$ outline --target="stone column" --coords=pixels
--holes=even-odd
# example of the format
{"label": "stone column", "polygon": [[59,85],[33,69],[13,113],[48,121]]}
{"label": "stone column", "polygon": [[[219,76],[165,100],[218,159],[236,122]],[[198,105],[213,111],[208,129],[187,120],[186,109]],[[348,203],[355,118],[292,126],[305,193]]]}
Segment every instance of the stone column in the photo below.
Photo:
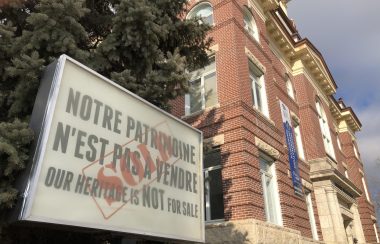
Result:
{"label": "stone column", "polygon": [[339,202],[338,201],[335,190],[330,186],[331,187],[326,187],[325,190],[327,197],[328,206],[330,213],[330,214],[332,221],[334,233],[334,238],[336,243],[347,243],[347,238],[342,216],[340,210]]}

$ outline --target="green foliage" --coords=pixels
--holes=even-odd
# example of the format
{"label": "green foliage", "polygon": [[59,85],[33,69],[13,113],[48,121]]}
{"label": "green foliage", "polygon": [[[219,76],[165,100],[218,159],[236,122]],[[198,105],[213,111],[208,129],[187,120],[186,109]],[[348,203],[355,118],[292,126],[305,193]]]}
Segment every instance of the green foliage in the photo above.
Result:
{"label": "green foliage", "polygon": [[[27,127],[44,68],[62,54],[66,54],[93,68],[128,89],[161,108],[168,109],[170,100],[184,94],[188,89],[188,70],[204,66],[208,61],[206,52],[211,42],[206,36],[210,27],[199,23],[197,20],[188,20],[184,18],[187,6],[187,0],[19,0],[2,2],[0,10],[0,216],[14,206],[20,194],[16,190],[15,183],[20,172],[25,168],[30,156],[29,148],[33,140],[33,132]],[[16,240],[11,234],[8,241]],[[8,228],[6,233],[12,233],[12,229]],[[34,230],[26,233],[36,233]],[[5,240],[0,238],[0,242]]]}
{"label": "green foliage", "polygon": [[[12,122],[4,122],[0,123],[0,162],[2,162],[0,165],[0,208],[2,209],[12,207],[17,196],[17,190],[13,186],[16,174],[25,167],[25,162],[28,158],[28,147],[27,147],[33,138],[33,134],[29,128],[27,123],[15,120]],[[6,164],[2,163],[6,161]]]}

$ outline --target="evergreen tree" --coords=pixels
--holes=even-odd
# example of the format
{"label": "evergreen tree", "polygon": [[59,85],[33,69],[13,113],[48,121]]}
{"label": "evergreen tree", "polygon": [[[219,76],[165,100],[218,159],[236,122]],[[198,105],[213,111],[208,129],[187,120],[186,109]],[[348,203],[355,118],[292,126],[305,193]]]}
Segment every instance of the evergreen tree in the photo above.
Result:
{"label": "evergreen tree", "polygon": [[[30,157],[29,147],[33,140],[33,134],[28,125],[43,69],[62,54],[66,54],[89,66],[152,103],[164,109],[169,109],[169,101],[188,91],[188,70],[201,67],[207,64],[207,53],[211,40],[205,38],[210,27],[192,19],[188,20],[184,18],[187,9],[186,0],[27,0],[0,1],[0,215],[14,206],[19,195],[14,185],[18,175],[25,167]],[[66,243],[70,240],[80,241],[83,235],[68,234],[62,231],[51,235]],[[39,232],[35,229],[24,228],[26,235],[40,235],[40,241],[44,238],[43,231]],[[21,235],[7,235],[13,237],[7,240],[13,242],[24,240]],[[14,233],[18,231],[9,226],[8,233]],[[103,239],[92,237],[94,241]],[[0,238],[1,243],[6,240]]]}

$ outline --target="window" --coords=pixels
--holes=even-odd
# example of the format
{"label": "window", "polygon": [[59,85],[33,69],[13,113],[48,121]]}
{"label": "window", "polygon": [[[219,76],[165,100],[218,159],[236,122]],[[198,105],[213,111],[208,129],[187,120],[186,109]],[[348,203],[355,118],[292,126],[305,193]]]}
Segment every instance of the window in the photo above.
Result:
{"label": "window", "polygon": [[244,11],[244,29],[257,41],[259,41],[259,35],[257,26],[255,21],[252,15],[252,14],[248,8],[245,8]]}
{"label": "window", "polygon": [[348,179],[349,178],[348,171],[346,168],[344,172],[346,178]]}
{"label": "window", "polygon": [[359,159],[359,157],[355,142],[353,142],[353,148],[355,156],[355,157]]}
{"label": "window", "polygon": [[364,177],[362,177],[362,182],[364,190],[366,197],[366,198],[370,203],[370,199],[366,184]]}
{"label": "window", "polygon": [[330,130],[325,112],[319,100],[316,103],[316,106],[318,114],[320,126],[322,134],[324,145],[327,154],[328,154],[333,158],[335,159],[335,154],[333,146],[331,140]]}
{"label": "window", "polygon": [[294,126],[294,133],[296,141],[297,150],[299,158],[303,159],[304,161],[305,157],[305,156],[303,148],[302,139],[300,130],[300,126],[299,125],[295,125],[297,126]]}
{"label": "window", "polygon": [[275,171],[274,163],[272,159],[265,155],[260,155],[259,161],[260,163],[260,171],[263,190],[263,194],[265,210],[265,213],[267,221],[275,224],[282,225],[282,218],[280,210],[280,207],[277,182]]}
{"label": "window", "polygon": [[293,86],[291,82],[289,77],[288,76],[286,83],[287,92],[289,96],[293,99],[295,99],[294,91]]}
{"label": "window", "polygon": [[214,106],[218,103],[217,94],[217,84],[216,73],[215,56],[210,59],[210,64],[203,69],[196,71],[192,73],[192,79],[189,84],[190,88],[189,93],[185,95],[185,114],[188,115],[195,112],[205,109],[205,108]]}
{"label": "window", "polygon": [[312,203],[311,194],[310,192],[306,192],[305,197],[308,213],[310,223],[312,234],[313,239],[315,240],[319,240],[317,232],[316,224],[315,219]]}
{"label": "window", "polygon": [[342,150],[342,147],[341,142],[338,135],[337,136],[337,143],[339,150],[343,151]]}
{"label": "window", "polygon": [[249,62],[249,72],[252,90],[251,88],[253,106],[258,110],[268,117],[269,117],[265,87],[264,79],[264,75],[262,71],[256,66],[251,62]]}
{"label": "window", "polygon": [[221,161],[220,149],[215,149],[207,154],[205,154],[204,160],[204,173],[205,195],[205,220],[207,221],[211,220],[224,219],[223,190],[221,168],[222,170]]}
{"label": "window", "polygon": [[187,17],[188,18],[200,17],[203,23],[210,25],[213,25],[213,10],[212,6],[208,3],[204,3],[201,3],[194,7],[189,13]]}
{"label": "window", "polygon": [[376,243],[379,243],[379,241],[380,243],[378,234],[377,230],[376,223],[374,223],[373,226],[376,238]]}

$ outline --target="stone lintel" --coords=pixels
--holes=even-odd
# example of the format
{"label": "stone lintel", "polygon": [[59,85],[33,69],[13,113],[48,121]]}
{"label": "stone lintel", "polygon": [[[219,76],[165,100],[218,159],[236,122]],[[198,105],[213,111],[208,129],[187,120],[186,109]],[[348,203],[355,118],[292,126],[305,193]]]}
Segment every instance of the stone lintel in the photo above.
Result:
{"label": "stone lintel", "polygon": [[261,150],[270,156],[276,159],[279,159],[281,155],[279,151],[270,145],[259,138],[257,137],[255,137],[255,145]]}

